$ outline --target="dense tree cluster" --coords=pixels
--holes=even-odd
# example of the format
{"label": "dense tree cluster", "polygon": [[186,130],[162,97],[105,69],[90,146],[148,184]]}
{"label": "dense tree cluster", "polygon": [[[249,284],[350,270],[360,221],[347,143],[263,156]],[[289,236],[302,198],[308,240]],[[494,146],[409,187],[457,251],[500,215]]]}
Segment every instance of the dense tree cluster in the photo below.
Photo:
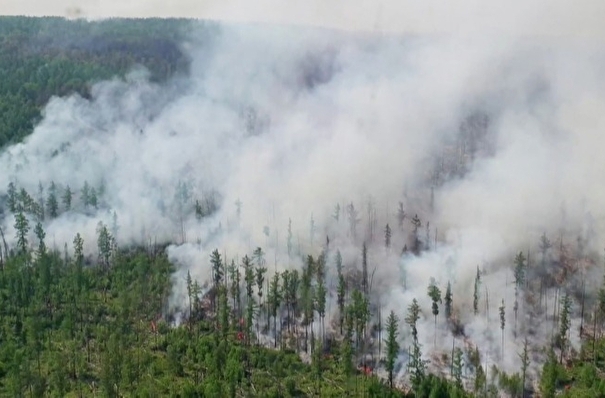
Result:
{"label": "dense tree cluster", "polygon": [[114,19],[91,22],[83,20],[71,20],[55,17],[37,18],[0,16],[0,118],[0,146],[13,142],[19,141],[29,134],[40,117],[40,112],[51,96],[64,96],[73,93],[88,97],[90,84],[127,73],[136,65],[142,65],[150,71],[152,80],[163,80],[188,67],[188,58],[181,50],[180,44],[188,31],[193,27],[192,21],[163,19]]}

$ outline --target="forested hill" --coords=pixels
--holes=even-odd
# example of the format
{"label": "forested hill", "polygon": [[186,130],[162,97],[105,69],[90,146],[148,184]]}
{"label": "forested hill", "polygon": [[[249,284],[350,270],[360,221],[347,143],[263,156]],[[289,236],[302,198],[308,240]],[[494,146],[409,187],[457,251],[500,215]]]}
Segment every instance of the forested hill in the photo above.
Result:
{"label": "forested hill", "polygon": [[0,16],[0,146],[19,141],[31,133],[42,108],[53,95],[63,96],[75,92],[86,96],[91,83],[126,73],[135,65],[144,65],[150,72],[153,80],[161,81],[178,72],[187,71],[188,59],[179,46],[194,24],[201,23],[183,19],[112,19],[100,21],[69,20],[57,17],[36,18]]}

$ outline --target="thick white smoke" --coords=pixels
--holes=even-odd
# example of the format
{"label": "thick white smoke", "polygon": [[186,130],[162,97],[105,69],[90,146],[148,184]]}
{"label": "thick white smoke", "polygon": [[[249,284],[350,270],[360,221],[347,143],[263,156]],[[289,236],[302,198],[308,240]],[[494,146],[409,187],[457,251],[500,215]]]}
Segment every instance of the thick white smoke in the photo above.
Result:
{"label": "thick white smoke", "polygon": [[[292,222],[292,241],[296,252],[317,254],[329,235],[332,249],[341,249],[347,267],[359,267],[361,241],[371,239],[369,265],[376,270],[374,285],[385,313],[393,309],[402,320],[412,298],[418,298],[424,312],[419,331],[426,352],[433,348],[434,334],[427,285],[434,277],[444,293],[448,279],[453,283],[454,303],[468,338],[504,369],[517,370],[520,339],[513,336],[512,260],[517,251],[536,251],[541,233],[561,233],[573,243],[581,235],[588,253],[600,251],[603,237],[603,189],[598,182],[605,165],[600,153],[600,132],[605,122],[604,52],[590,41],[519,40],[454,35],[421,37],[354,35],[325,30],[246,25],[224,26],[197,32],[206,44],[193,48],[191,73],[161,85],[151,84],[143,71],[135,71],[126,79],[95,84],[90,100],[77,97],[52,99],[33,135],[0,155],[2,190],[12,181],[35,195],[39,182],[80,190],[85,181],[104,190],[99,211],[82,211],[82,204],[46,223],[47,235],[59,249],[78,232],[83,233],[88,251],[95,250],[95,229],[99,219],[111,224],[113,212],[117,213],[119,243],[172,242],[167,253],[177,265],[172,308],[184,308],[186,272],[202,282],[209,280],[209,254],[216,247],[230,262],[263,246],[270,266],[279,270],[300,266],[287,256],[288,220]],[[466,172],[434,182],[435,163],[459,148],[460,124],[476,113],[487,115],[486,147],[477,151],[473,161],[465,157]],[[410,218],[417,213],[423,223],[420,234],[424,239],[427,220],[433,251],[419,256],[399,256],[411,233]],[[219,211],[198,222],[192,204],[211,195],[218,201]],[[521,308],[517,330],[534,329],[537,341],[546,342],[552,327],[528,322]],[[480,316],[474,317],[472,307],[474,277],[478,266],[484,270]],[[501,358],[498,307],[502,298],[507,302],[506,357]],[[437,349],[451,350],[452,339],[443,320],[442,309],[437,322]],[[352,202],[358,210],[361,221],[353,238],[345,209]],[[387,253],[382,244],[385,224],[393,228],[392,249]],[[401,232],[395,215],[400,201],[408,214]],[[7,216],[3,226],[9,238],[14,237],[13,219]],[[341,207],[339,222],[331,217],[337,204]]]}

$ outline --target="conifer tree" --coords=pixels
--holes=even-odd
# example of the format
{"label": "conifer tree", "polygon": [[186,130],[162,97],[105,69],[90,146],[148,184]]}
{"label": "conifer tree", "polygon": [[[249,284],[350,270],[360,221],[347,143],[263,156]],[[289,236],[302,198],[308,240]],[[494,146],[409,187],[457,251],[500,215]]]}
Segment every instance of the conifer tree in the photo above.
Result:
{"label": "conifer tree", "polygon": [[68,184],[65,188],[62,198],[62,200],[65,211],[69,211],[71,209],[72,203],[72,198],[73,194]]}
{"label": "conifer tree", "polygon": [[46,253],[46,246],[44,241],[46,234],[40,222],[38,222],[35,227],[34,230],[35,235],[38,239],[39,244],[37,253],[38,257],[43,257]]}
{"label": "conifer tree", "polygon": [[522,389],[522,397],[526,396],[525,395],[525,390],[527,370],[528,370],[530,363],[529,355],[528,350],[528,342],[527,338],[525,338],[522,352],[519,356],[521,360],[522,366],[521,365],[522,381],[521,385]]}
{"label": "conifer tree", "polygon": [[564,354],[567,347],[567,335],[570,327],[570,323],[571,299],[567,291],[561,299],[561,313],[559,327],[559,340],[561,349],[560,356],[560,363],[562,363]]}
{"label": "conifer tree", "polygon": [[240,308],[241,304],[241,289],[240,285],[241,281],[241,274],[239,268],[235,265],[235,261],[232,260],[229,270],[231,286],[230,287],[230,292],[233,303],[233,306],[235,319],[241,318],[241,312]]}
{"label": "conifer tree", "polygon": [[448,282],[444,299],[444,309],[446,320],[450,320],[452,316],[452,309],[453,297],[450,280]]}
{"label": "conifer tree", "polygon": [[244,277],[247,303],[246,308],[245,333],[246,339],[246,343],[249,347],[251,341],[252,325],[254,318],[255,303],[253,295],[254,291],[255,272],[253,267],[252,260],[246,255],[242,260],[242,265],[244,269]]}
{"label": "conifer tree", "polygon": [[455,381],[455,384],[458,390],[463,390],[462,378],[464,365],[463,358],[463,354],[462,350],[457,346],[454,351],[453,360],[453,377]]}
{"label": "conifer tree", "polygon": [[194,204],[194,208],[195,216],[198,221],[201,221],[205,215],[204,212],[204,210],[199,200],[197,198]]}
{"label": "conifer tree", "polygon": [[364,241],[362,248],[362,290],[365,296],[366,295],[368,294],[368,285],[369,287],[368,278],[368,269],[367,248],[366,244]]}
{"label": "conifer tree", "polygon": [[398,325],[399,319],[392,310],[387,319],[386,327],[387,335],[387,340],[386,344],[387,352],[386,367],[388,374],[388,381],[391,388],[393,388],[393,373],[395,366],[395,362],[397,358],[399,351],[399,344],[397,340],[399,333],[398,329]]}
{"label": "conifer tree", "polygon": [[502,299],[502,302],[500,308],[499,306],[500,323],[502,344],[502,357],[504,357],[504,339],[505,319],[505,306],[504,299]]}
{"label": "conifer tree", "polygon": [[420,251],[420,243],[419,230],[421,226],[421,221],[418,216],[417,214],[412,218],[411,222],[413,227],[413,238],[414,240],[413,244],[413,248],[412,250],[414,254],[418,255]]}
{"label": "conifer tree", "polygon": [[388,223],[387,222],[385,229],[385,247],[387,250],[389,249],[391,245],[391,241],[392,233],[391,229]]}
{"label": "conifer tree", "polygon": [[338,280],[337,291],[337,303],[339,311],[339,320],[340,334],[343,335],[343,325],[345,314],[345,303],[346,287],[346,283],[342,267],[342,257],[339,249],[336,254],[336,263]]}
{"label": "conifer tree", "polygon": [[223,341],[226,341],[228,336],[229,330],[229,312],[228,295],[227,288],[223,285],[219,285],[218,288],[219,305],[218,306],[218,313],[217,315],[219,328]]}
{"label": "conifer tree", "polygon": [[87,209],[90,204],[90,187],[88,183],[88,181],[85,181],[84,185],[81,190],[80,195],[81,200],[84,205],[85,209],[86,207]]}
{"label": "conifer tree", "polygon": [[98,238],[97,241],[99,256],[102,264],[105,268],[109,267],[110,261],[112,254],[113,244],[112,237],[107,227],[103,222],[99,222],[97,229]]}
{"label": "conifer tree", "polygon": [[44,221],[45,217],[45,207],[44,188],[41,182],[39,182],[38,189],[38,202],[37,202],[35,207],[36,209],[35,214],[37,218],[37,221]]}
{"label": "conifer tree", "polygon": [[442,302],[441,295],[441,290],[437,287],[436,282],[432,277],[428,289],[428,295],[432,301],[432,313],[434,316],[434,344],[436,347],[436,330],[437,316],[439,313],[439,308],[438,304]]}
{"label": "conifer tree", "polygon": [[22,209],[18,209],[18,211],[15,216],[15,222],[14,226],[17,232],[17,245],[19,253],[23,255],[27,253],[28,241],[27,237],[29,230],[29,223],[27,217],[23,213]]}
{"label": "conifer tree", "polygon": [[334,209],[334,211],[332,216],[336,221],[338,224],[340,217],[340,210],[341,212],[340,204],[337,203]]}
{"label": "conifer tree", "polygon": [[217,312],[216,301],[216,297],[218,294],[218,287],[222,284],[223,276],[223,265],[221,256],[217,248],[211,253],[210,260],[212,269],[213,285],[215,291],[215,295],[212,300],[213,311],[216,313]]}
{"label": "conifer tree", "polygon": [[351,376],[353,371],[352,361],[353,351],[352,343],[354,324],[354,315],[351,307],[347,307],[347,311],[345,315],[345,336],[343,340],[342,349],[341,355],[342,355],[343,370],[345,375],[347,378]]}
{"label": "conifer tree", "polygon": [[308,352],[308,327],[313,322],[314,308],[314,295],[312,289],[312,280],[314,264],[313,258],[309,255],[307,258],[307,262],[302,274],[301,297],[303,316],[303,324],[305,327],[305,352]]}
{"label": "conifer tree", "polygon": [[325,286],[324,278],[319,278],[316,291],[316,306],[318,314],[320,318],[322,334],[322,342],[324,341],[325,335],[325,324],[324,324],[326,312],[326,300],[327,290]]}
{"label": "conifer tree", "polygon": [[187,292],[189,304],[189,313],[190,319],[193,315],[193,283],[191,275],[189,269],[187,272],[186,280]]}
{"label": "conifer tree", "polygon": [[480,271],[478,266],[477,269],[474,285],[473,302],[473,306],[474,314],[477,315],[478,313],[479,295],[481,279],[481,276]]}
{"label": "conifer tree", "polygon": [[[301,279],[298,270],[291,271],[290,279],[288,287],[288,294],[293,316],[298,316],[299,312],[299,291],[301,283]],[[296,322],[294,322],[294,327],[296,332],[297,327]],[[290,319],[287,326],[290,327]]]}
{"label": "conifer tree", "polygon": [[400,230],[403,231],[403,229],[404,221],[407,215],[404,210],[402,201],[401,203],[400,201],[398,205],[397,217],[398,225]]}
{"label": "conifer tree", "polygon": [[11,213],[15,213],[17,210],[17,190],[15,184],[11,181],[8,185],[7,194],[8,196],[7,201],[7,205]]}
{"label": "conifer tree", "polygon": [[49,217],[54,218],[56,218],[58,214],[58,203],[56,193],[56,189],[57,189],[55,184],[53,180],[50,185],[49,190],[49,194],[46,202],[47,210]]}
{"label": "conifer tree", "polygon": [[518,297],[519,293],[519,289],[523,286],[525,279],[525,271],[526,265],[525,263],[526,259],[523,252],[519,252],[515,257],[514,262],[515,266],[514,270],[515,292],[515,300],[513,310],[514,310],[515,324],[515,335],[517,328],[517,323],[519,304]]}
{"label": "conifer tree", "polygon": [[89,204],[95,209],[99,208],[98,207],[98,198],[96,190],[94,187],[91,187],[89,192]]}
{"label": "conifer tree", "polygon": [[413,299],[412,303],[408,308],[408,314],[405,320],[407,324],[411,327],[413,340],[412,349],[410,355],[410,360],[408,364],[408,368],[411,373],[411,380],[413,389],[417,395],[419,390],[419,389],[425,377],[426,371],[426,363],[422,358],[421,347],[418,341],[417,322],[419,318],[420,309],[416,299]]}
{"label": "conifer tree", "polygon": [[76,290],[77,294],[81,293],[83,286],[82,275],[82,271],[84,263],[84,243],[83,239],[78,232],[75,237],[73,242],[74,246],[74,262],[76,270]]}
{"label": "conifer tree", "polygon": [[475,366],[474,392],[477,394],[483,390],[486,384],[486,377],[485,372],[481,363],[478,347],[475,347],[475,354],[478,360]]}
{"label": "conifer tree", "polygon": [[274,322],[274,347],[278,346],[277,345],[277,320],[278,312],[281,302],[282,298],[281,291],[279,283],[280,279],[280,273],[276,272],[271,280],[268,296],[268,301],[270,309],[270,314],[273,318]]}
{"label": "conifer tree", "polygon": [[355,208],[354,204],[350,203],[347,207],[347,209],[349,224],[350,234],[352,239],[355,240],[357,235],[357,226],[360,221],[358,217],[358,212]]}

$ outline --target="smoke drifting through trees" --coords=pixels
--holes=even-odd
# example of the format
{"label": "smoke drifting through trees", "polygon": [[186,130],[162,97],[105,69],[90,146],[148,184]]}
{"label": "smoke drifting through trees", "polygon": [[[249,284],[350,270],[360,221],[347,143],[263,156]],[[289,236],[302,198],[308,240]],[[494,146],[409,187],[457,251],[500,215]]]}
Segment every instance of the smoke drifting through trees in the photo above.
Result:
{"label": "smoke drifting through trees", "polygon": [[[127,80],[100,83],[93,88],[91,101],[76,97],[52,100],[34,134],[23,143],[9,148],[0,158],[3,173],[0,183],[11,205],[11,183],[34,194],[42,182],[48,214],[17,210],[18,218],[5,217],[3,231],[17,248],[35,244],[25,218],[42,218],[48,241],[60,247],[80,231],[88,253],[96,251],[97,225],[103,233],[98,245],[104,262],[111,254],[110,234],[122,245],[165,241],[170,258],[178,264],[169,313],[188,313],[188,275],[207,291],[213,282],[210,254],[214,251],[224,264],[247,265],[234,276],[246,282],[246,342],[250,344],[253,315],[266,296],[274,304],[279,298],[264,282],[275,283],[274,272],[301,270],[307,254],[318,255],[328,235],[331,249],[341,252],[344,276],[336,275],[336,255],[326,257],[325,289],[331,289],[320,322],[313,322],[313,309],[305,308],[305,333],[330,328],[332,315],[342,330],[344,320],[337,315],[346,294],[366,292],[372,305],[381,304],[383,313],[406,319],[405,310],[415,297],[421,310],[415,322],[418,362],[432,350],[449,351],[450,323],[464,326],[464,336],[493,361],[504,355],[499,365],[508,370],[519,370],[517,355],[529,330],[537,341],[547,342],[556,324],[540,325],[524,315],[533,309],[524,307],[525,281],[552,268],[564,273],[572,255],[563,255],[580,236],[585,259],[600,253],[603,234],[602,189],[598,183],[605,166],[599,144],[605,106],[602,52],[588,43],[448,37],[414,38],[349,35],[321,30],[249,26],[219,26],[197,32],[191,73],[160,86],[149,82],[144,72],[135,70]],[[425,289],[431,279],[443,291],[451,280],[452,309],[444,310],[451,322],[440,322]],[[487,321],[484,291],[515,305],[506,315],[507,329]],[[529,247],[542,247],[541,259],[526,274],[514,274],[513,259]],[[556,305],[555,284],[545,276],[542,288],[546,302]],[[353,268],[364,275],[357,291],[344,280]],[[567,281],[561,296],[571,298],[576,280],[568,274],[557,282]],[[560,237],[559,251],[539,244],[543,231],[553,242]],[[373,239],[379,225],[393,225],[386,240]],[[401,330],[401,348],[411,345],[410,333]],[[120,235],[108,233],[115,213]],[[565,350],[578,339],[561,335]],[[565,315],[571,324],[577,315],[572,307]],[[360,334],[367,332],[366,324],[354,326]],[[292,308],[294,297],[285,297],[286,308]],[[231,293],[234,302],[242,294],[234,288]],[[433,243],[431,227],[440,229]],[[279,329],[272,309],[273,328]]]}

